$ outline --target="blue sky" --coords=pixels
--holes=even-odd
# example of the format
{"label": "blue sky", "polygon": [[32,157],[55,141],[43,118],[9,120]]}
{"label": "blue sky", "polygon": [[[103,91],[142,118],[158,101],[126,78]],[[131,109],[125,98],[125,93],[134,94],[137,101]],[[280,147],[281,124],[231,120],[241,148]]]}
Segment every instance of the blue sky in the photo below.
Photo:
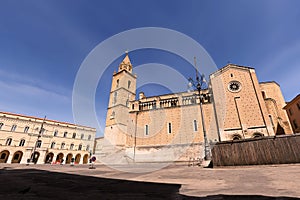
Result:
{"label": "blue sky", "polygon": [[[177,1],[172,0],[160,1],[156,0],[148,1],[129,0],[125,1],[59,0],[43,1],[0,0],[0,89],[0,110],[5,111],[41,117],[47,114],[47,118],[63,121],[74,122],[72,111],[72,91],[77,72],[86,56],[101,42],[110,37],[125,30],[142,27],[163,27],[181,32],[191,37],[203,46],[213,59],[219,68],[230,62],[236,64],[255,67],[260,82],[273,80],[280,84],[285,100],[289,101],[299,93],[300,89],[299,73],[300,69],[300,1],[294,0],[261,0],[247,1],[243,0]],[[149,49],[130,52],[131,59],[134,66],[154,62],[176,67],[188,64],[170,53]],[[123,57],[119,57],[105,72],[107,79],[101,79],[95,100],[98,119],[103,129],[111,75]],[[164,88],[154,86],[142,88],[147,91],[147,95],[153,95],[164,92]],[[185,72],[185,76],[191,76],[194,71],[190,70]],[[98,136],[102,134],[100,128]]]}

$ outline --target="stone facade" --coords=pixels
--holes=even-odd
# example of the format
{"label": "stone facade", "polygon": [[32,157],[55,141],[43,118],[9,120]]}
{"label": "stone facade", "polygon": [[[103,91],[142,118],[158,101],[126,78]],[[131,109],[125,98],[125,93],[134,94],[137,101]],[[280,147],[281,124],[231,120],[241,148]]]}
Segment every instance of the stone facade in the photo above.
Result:
{"label": "stone facade", "polygon": [[62,162],[68,164],[74,159],[75,164],[84,164],[88,163],[88,160],[93,149],[96,130],[93,128],[68,123],[28,116],[4,112],[0,112],[0,163],[18,163],[25,164],[34,154],[34,158],[33,162],[38,164],[51,163],[60,163]]}
{"label": "stone facade", "polygon": [[[203,153],[204,130],[206,130],[208,140],[211,145],[218,141],[249,138],[275,135],[277,133],[291,134],[291,128],[285,110],[281,109],[285,106],[279,85],[273,82],[259,83],[253,68],[230,64],[211,74],[208,89],[201,90],[201,98],[196,91],[147,97],[143,93],[139,93],[139,99],[135,101],[137,76],[132,74],[132,65],[127,54],[119,67],[118,72],[114,73],[107,114],[104,138],[101,138],[101,144],[104,149],[100,150],[96,148],[96,155],[103,155],[106,143],[118,149],[123,149],[124,156],[136,161],[167,161],[197,159],[203,159]],[[202,103],[205,129],[203,126],[200,111],[200,99]],[[113,148],[105,148],[111,151]]]}
{"label": "stone facade", "polygon": [[295,133],[300,133],[300,94],[298,95],[283,108],[288,111],[287,112],[290,121],[292,125],[293,131]]}

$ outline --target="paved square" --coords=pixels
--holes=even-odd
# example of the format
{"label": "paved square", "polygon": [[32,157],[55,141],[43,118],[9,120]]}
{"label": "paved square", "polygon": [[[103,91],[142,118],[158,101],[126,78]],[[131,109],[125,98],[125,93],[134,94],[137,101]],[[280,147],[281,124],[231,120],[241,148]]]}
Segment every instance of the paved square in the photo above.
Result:
{"label": "paved square", "polygon": [[[19,199],[23,195],[27,195],[25,199],[47,199],[46,196],[50,199],[55,195],[60,199],[64,199],[66,194],[73,199],[87,199],[84,197],[102,197],[102,199],[132,199],[130,198],[141,199],[145,198],[152,199],[182,199],[211,196],[215,195],[216,199],[221,199],[219,195],[224,194],[233,197],[237,195],[262,195],[261,199],[269,197],[300,197],[300,164],[283,165],[255,166],[216,168],[212,169],[173,164],[163,169],[153,172],[140,174],[136,173],[128,173],[116,170],[103,165],[95,165],[95,169],[89,169],[89,165],[79,165],[75,166],[63,165],[30,165],[30,166],[15,164],[0,164],[0,178],[1,176],[0,198],[6,197],[6,199]],[[146,167],[151,168],[151,164],[138,164],[130,166],[135,168]],[[176,189],[180,194],[176,196]],[[160,184],[152,184],[148,182],[158,183]],[[113,181],[117,178],[117,182]]]}

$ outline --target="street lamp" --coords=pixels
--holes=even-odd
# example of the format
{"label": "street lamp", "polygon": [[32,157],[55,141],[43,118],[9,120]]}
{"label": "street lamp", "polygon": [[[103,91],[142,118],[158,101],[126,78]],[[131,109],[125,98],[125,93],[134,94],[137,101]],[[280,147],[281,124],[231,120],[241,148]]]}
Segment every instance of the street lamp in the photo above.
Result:
{"label": "street lamp", "polygon": [[[194,80],[191,78],[187,79],[189,80],[189,85],[190,89],[192,87],[198,91],[199,98],[200,102],[200,109],[202,124],[204,140],[204,159],[206,160],[210,160],[211,158],[210,152],[210,148],[207,137],[205,125],[203,110],[202,105],[203,94],[201,94],[201,90],[204,89],[204,88],[206,81],[203,73],[199,78],[199,74],[197,68],[196,71],[196,80]],[[195,68],[196,66],[196,61],[195,63]]]}
{"label": "street lamp", "polygon": [[39,133],[37,139],[35,143],[35,145],[33,149],[33,151],[31,155],[31,157],[29,161],[32,163],[34,163],[35,159],[35,155],[37,154],[35,154],[39,139],[40,139],[42,134],[44,130],[43,126],[45,122],[46,116],[45,116],[41,125],[41,127],[39,131]]}

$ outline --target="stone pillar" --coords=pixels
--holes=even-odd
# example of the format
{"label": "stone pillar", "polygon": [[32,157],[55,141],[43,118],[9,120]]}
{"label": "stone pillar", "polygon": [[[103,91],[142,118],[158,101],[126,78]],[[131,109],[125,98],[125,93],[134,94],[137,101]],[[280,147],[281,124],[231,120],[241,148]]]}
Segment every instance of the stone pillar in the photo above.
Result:
{"label": "stone pillar", "polygon": [[6,163],[11,164],[12,162],[13,156],[15,152],[14,151],[10,151],[10,154],[9,155]]}

